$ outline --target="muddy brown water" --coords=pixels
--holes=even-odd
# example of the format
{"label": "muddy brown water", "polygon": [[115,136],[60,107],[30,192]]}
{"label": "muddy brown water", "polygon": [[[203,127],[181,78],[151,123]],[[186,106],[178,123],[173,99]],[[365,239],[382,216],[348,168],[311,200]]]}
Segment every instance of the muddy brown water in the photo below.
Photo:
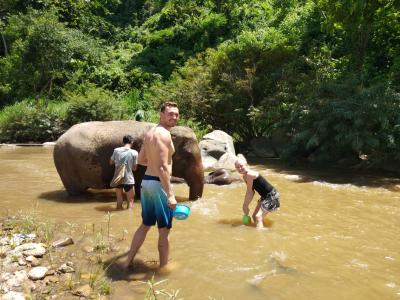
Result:
{"label": "muddy brown water", "polygon": [[[241,208],[245,190],[243,184],[237,183],[227,186],[206,185],[203,198],[191,204],[191,216],[185,221],[174,221],[171,237],[171,260],[172,272],[167,275],[156,275],[155,280],[169,279],[159,287],[170,291],[180,289],[179,295],[186,299],[400,299],[400,181],[396,178],[336,170],[288,170],[278,164],[265,163],[252,165],[276,186],[281,195],[281,209],[266,218],[266,230],[257,230],[252,227],[241,225]],[[79,228],[96,225],[106,229],[107,210],[112,212],[110,231],[117,236],[124,235],[128,237],[119,244],[120,250],[113,254],[116,260],[105,273],[113,282],[111,299],[143,299],[146,287],[138,281],[150,278],[154,272],[154,262],[158,260],[157,243],[157,229],[152,229],[137,257],[135,270],[128,274],[122,274],[118,268],[118,257],[127,251],[133,232],[140,223],[140,203],[136,202],[133,210],[113,211],[115,200],[112,190],[93,191],[78,197],[69,197],[64,190],[53,163],[52,148],[32,147],[0,147],[0,208],[3,213],[28,212],[34,210],[44,219],[66,224],[75,224]],[[180,200],[185,200],[189,190],[185,184],[174,184],[175,192]]]}

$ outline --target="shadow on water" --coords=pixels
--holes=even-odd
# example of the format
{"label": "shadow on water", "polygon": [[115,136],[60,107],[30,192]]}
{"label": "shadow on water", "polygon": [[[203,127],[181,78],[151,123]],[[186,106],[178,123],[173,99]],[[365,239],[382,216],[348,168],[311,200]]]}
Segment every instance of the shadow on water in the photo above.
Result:
{"label": "shadow on water", "polygon": [[64,203],[68,203],[99,202],[111,202],[115,201],[115,195],[114,191],[108,190],[89,190],[82,194],[77,196],[72,196],[68,194],[65,190],[57,190],[41,193],[39,196],[40,199]]}
{"label": "shadow on water", "polygon": [[[115,202],[116,198],[114,190],[98,190],[90,189],[80,195],[74,196],[69,195],[66,190],[57,190],[41,193],[39,196],[40,199],[64,203],[75,203],[98,202],[102,202],[106,203]],[[176,196],[177,203],[186,202],[192,202],[186,197]],[[111,206],[99,206],[97,210],[102,210],[106,211],[112,209],[110,210],[115,210],[115,208],[111,208]],[[140,203],[140,199],[135,195],[135,203]],[[126,196],[124,195],[124,201]]]}
{"label": "shadow on water", "polygon": [[379,188],[384,188],[393,192],[400,192],[400,175],[393,172],[385,171],[378,171],[369,169],[352,167],[328,166],[314,165],[299,163],[295,165],[286,163],[278,159],[264,159],[262,160],[252,160],[251,164],[256,165],[258,164],[273,169],[275,172],[283,174],[296,174],[299,176],[292,181],[303,183],[312,182],[314,181],[332,183],[330,184],[351,184],[359,187],[363,186]]}
{"label": "shadow on water", "polygon": [[132,265],[127,269],[123,268],[123,264],[128,252],[126,252],[117,256],[116,256],[109,260],[104,262],[104,267],[106,276],[114,281],[118,281],[123,280],[128,281],[135,280],[146,281],[151,279],[155,275],[165,275],[160,270],[159,266],[158,261],[144,261],[140,259],[135,259]]}

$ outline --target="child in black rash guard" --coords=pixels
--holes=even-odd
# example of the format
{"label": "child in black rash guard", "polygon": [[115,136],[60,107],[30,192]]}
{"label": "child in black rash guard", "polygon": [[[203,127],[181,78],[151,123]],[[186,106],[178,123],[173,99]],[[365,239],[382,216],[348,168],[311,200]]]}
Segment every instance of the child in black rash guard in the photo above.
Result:
{"label": "child in black rash guard", "polygon": [[243,179],[247,187],[245,196],[243,204],[243,211],[245,215],[249,215],[249,205],[253,198],[256,190],[261,197],[257,204],[252,216],[257,228],[263,228],[263,216],[270,212],[275,210],[280,207],[279,196],[280,196],[277,190],[261,175],[257,172],[250,169],[247,162],[245,158],[242,154],[238,154],[235,163],[235,167],[238,172],[243,175]]}

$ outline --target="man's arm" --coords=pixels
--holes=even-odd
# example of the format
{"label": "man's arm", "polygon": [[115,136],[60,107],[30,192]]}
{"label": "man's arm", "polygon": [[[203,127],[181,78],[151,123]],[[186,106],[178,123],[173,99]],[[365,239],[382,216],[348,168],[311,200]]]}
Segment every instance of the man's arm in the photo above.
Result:
{"label": "man's arm", "polygon": [[172,142],[171,136],[169,132],[164,132],[159,135],[156,143],[157,151],[159,154],[158,167],[157,165],[160,180],[163,187],[167,195],[168,199],[168,204],[173,210],[177,203],[173,192],[172,187],[170,180],[171,175],[168,162],[169,156],[170,147]]}
{"label": "man's arm", "polygon": [[246,184],[246,192],[243,204],[243,211],[247,216],[249,213],[249,205],[253,198],[255,193],[252,187],[253,183],[253,180],[246,178],[245,182]]}
{"label": "man's arm", "polygon": [[111,165],[115,165],[115,157],[116,153],[115,155],[115,150],[114,150],[112,155],[109,161],[110,166]]}
{"label": "man's arm", "polygon": [[137,160],[137,164],[144,165],[142,166],[147,166],[148,160],[147,162],[147,157],[145,148],[145,141],[143,141],[143,143],[139,152]]}

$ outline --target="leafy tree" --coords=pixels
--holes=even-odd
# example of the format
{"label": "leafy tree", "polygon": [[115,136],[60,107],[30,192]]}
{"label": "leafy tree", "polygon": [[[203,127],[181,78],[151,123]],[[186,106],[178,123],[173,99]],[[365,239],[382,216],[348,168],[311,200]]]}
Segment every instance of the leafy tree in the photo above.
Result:
{"label": "leafy tree", "polygon": [[73,29],[69,29],[59,22],[53,12],[42,14],[32,10],[28,15],[17,15],[10,17],[8,26],[6,28],[6,34],[10,42],[10,55],[4,58],[1,62],[5,65],[9,65],[8,72],[3,80],[13,86],[13,90],[11,91],[13,97],[21,98],[30,95],[53,95],[57,87],[63,85],[68,79],[71,73],[79,68],[84,70],[84,66],[88,64],[95,64],[98,56],[99,50],[97,43],[93,40],[78,30]]}

